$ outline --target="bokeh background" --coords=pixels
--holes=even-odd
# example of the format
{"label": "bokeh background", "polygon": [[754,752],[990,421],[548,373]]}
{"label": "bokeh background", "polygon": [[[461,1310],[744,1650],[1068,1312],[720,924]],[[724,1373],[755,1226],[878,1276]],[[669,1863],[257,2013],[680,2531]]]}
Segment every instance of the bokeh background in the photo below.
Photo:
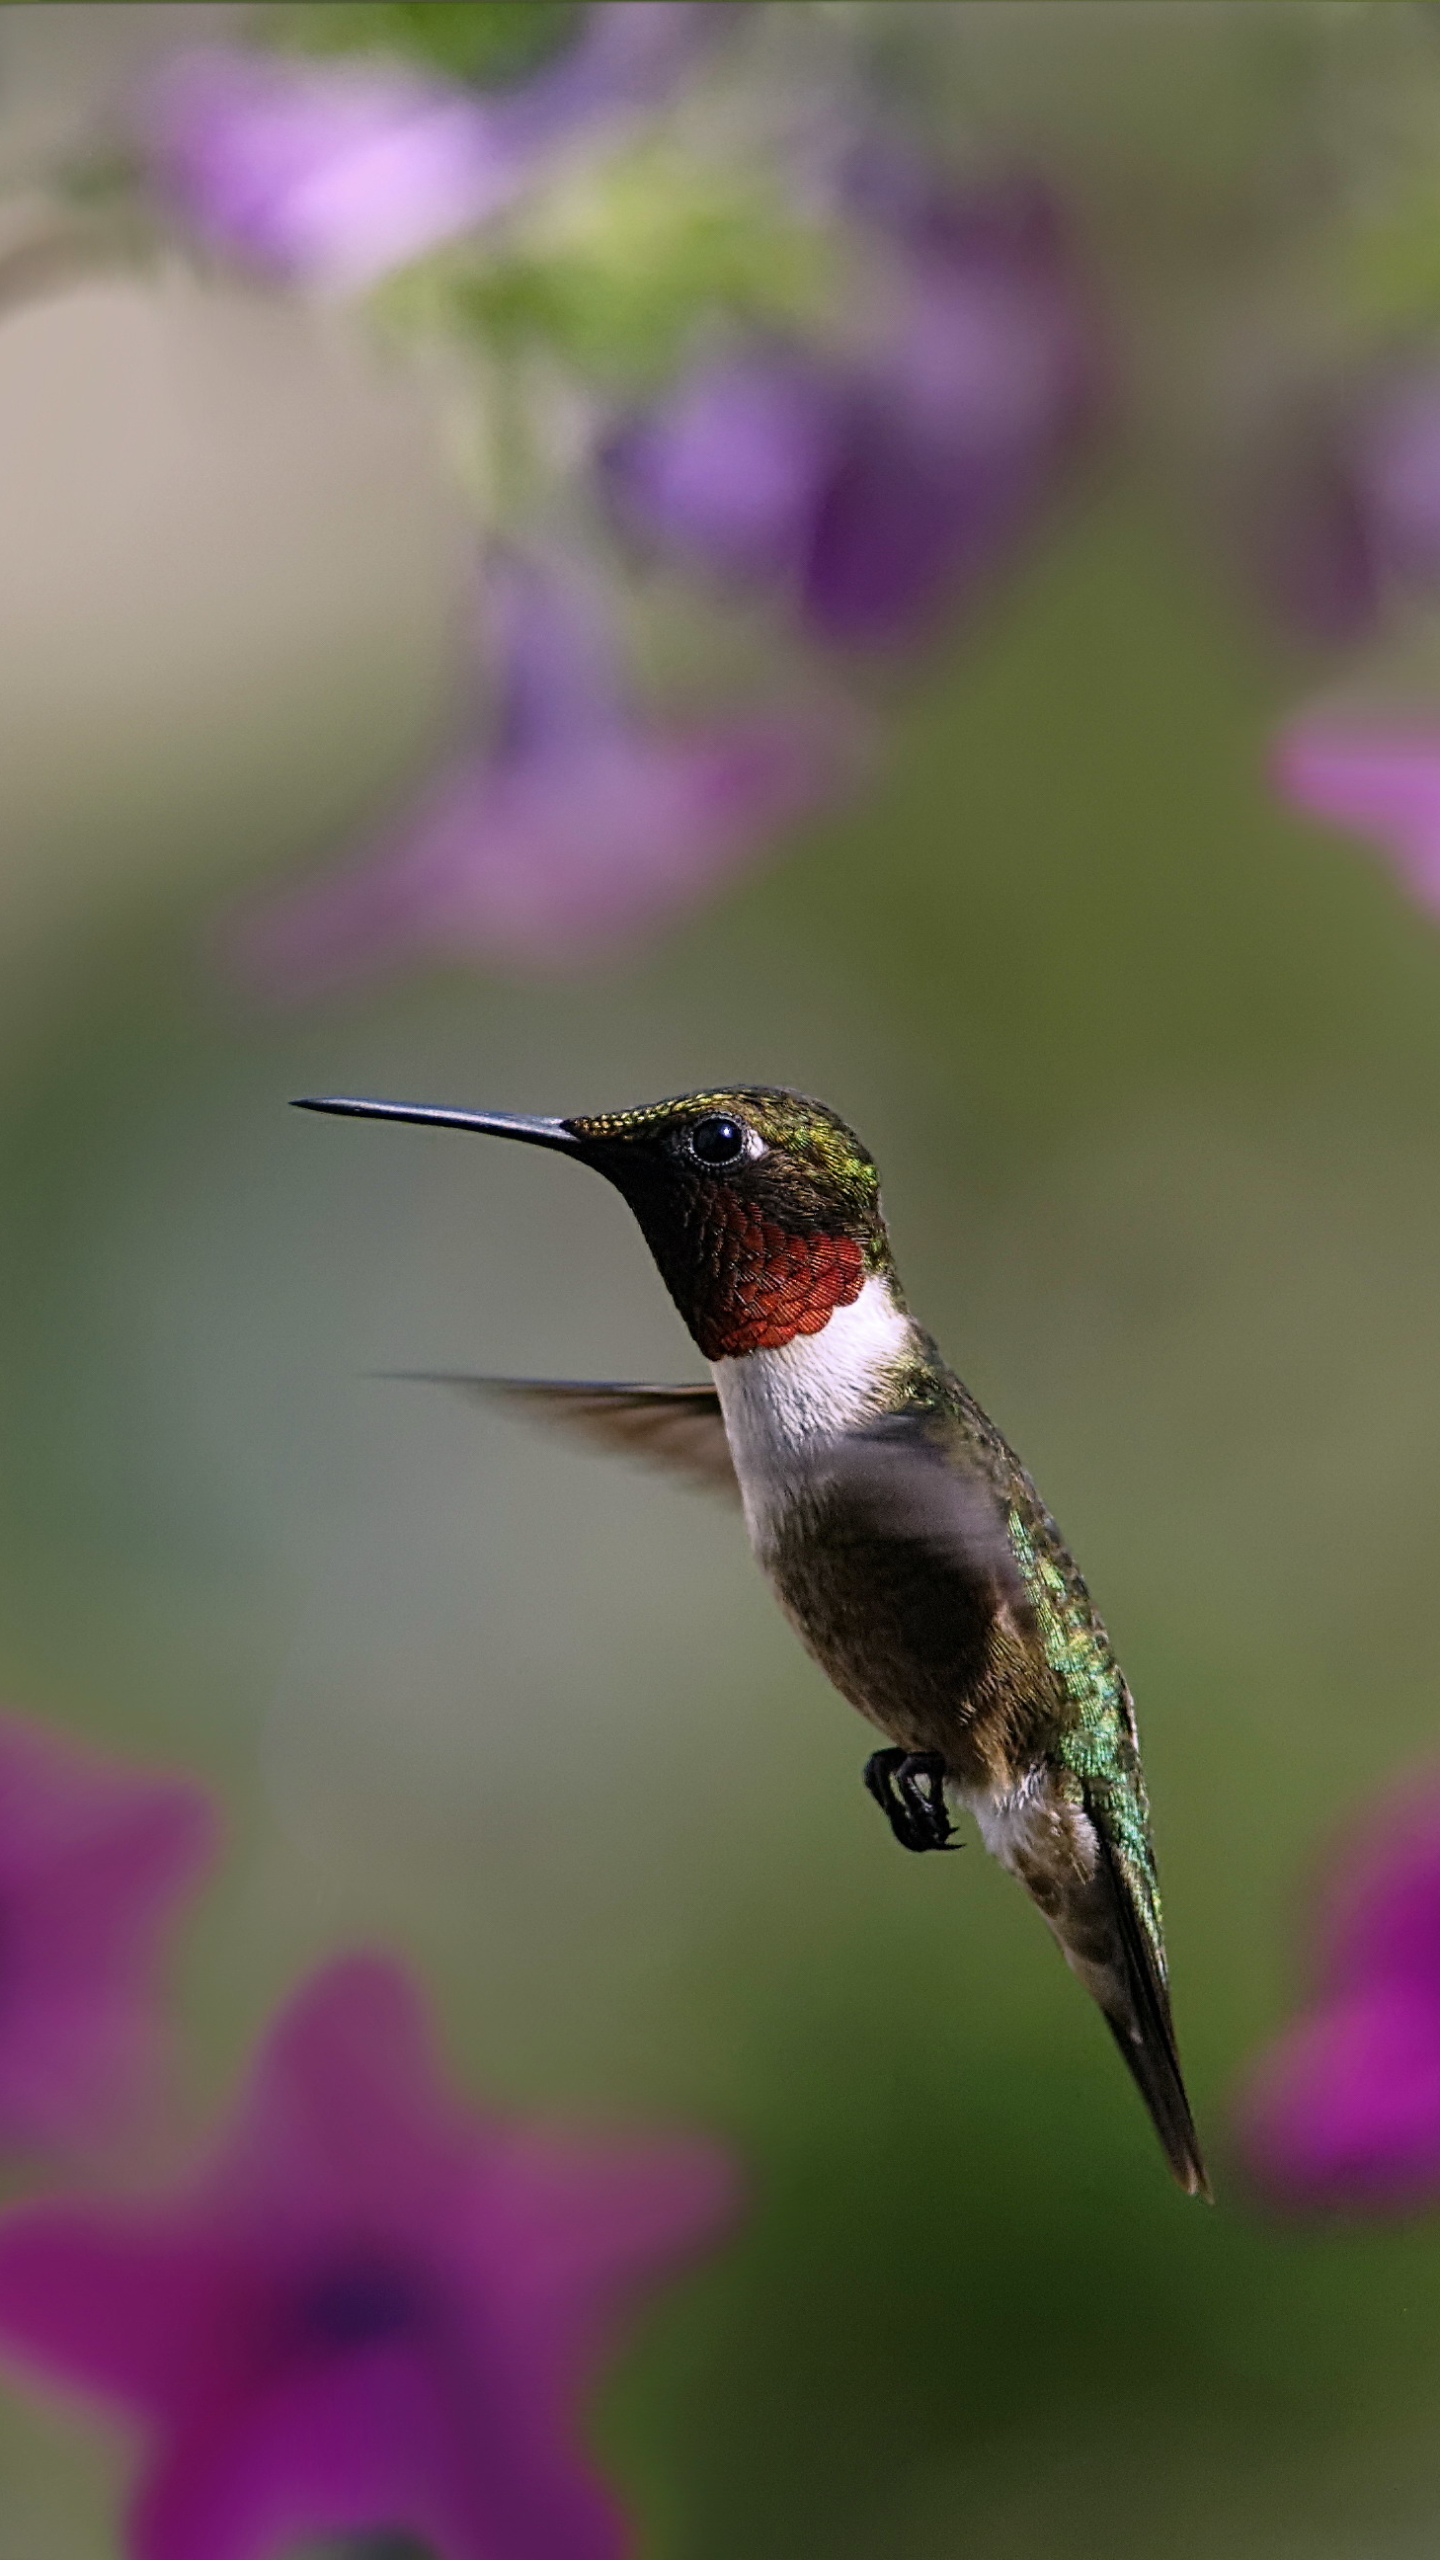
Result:
{"label": "bokeh background", "polygon": [[[1297,56],[1362,97],[1374,10],[1011,4],[970,8],[965,74],[1071,194],[1114,289],[1111,329],[1132,405],[1079,501],[969,623],[905,669],[872,785],[641,957],[556,981],[440,966],[302,1006],[265,1005],[214,960],[215,916],[355,832],[454,726],[464,535],[412,375],[335,315],[182,270],[81,279],[0,323],[0,1181],[0,1666],[7,1698],[75,1733],[198,1771],[228,1806],[229,1858],[184,1942],[178,1989],[202,2115],[301,1966],[356,1940],[405,1950],[435,1988],[455,2065],[471,2086],[543,2112],[721,2127],[745,2157],[754,2203],[744,2236],[651,2319],[602,2403],[598,2437],[661,2555],[762,2560],[1120,2560],[1133,2553],[1382,2560],[1431,2549],[1440,2518],[1440,2239],[1432,2227],[1290,2229],[1250,2204],[1226,2154],[1229,2093],[1301,1985],[1306,1893],[1348,1808],[1432,1746],[1440,1466],[1440,940],[1377,863],[1278,809],[1263,784],[1265,739],[1315,668],[1264,621],[1183,462],[1194,351],[1246,275],[1252,211],[1288,148]],[[527,1111],[593,1110],[729,1080],[788,1082],[831,1099],[873,1145],[912,1302],[1028,1461],[1082,1559],[1138,1693],[1183,2046],[1220,2196],[1209,2213],[1175,2195],[1107,2037],[1015,1888],[974,1849],[943,1863],[900,1857],[858,1784],[865,1738],[786,1634],[728,1515],[383,1371],[409,1367],[660,1378],[699,1370],[619,1201],[544,1156],[290,1113],[293,1093],[367,1090]],[[0,150],[17,185],[139,54],[181,10],[15,6],[0,13]],[[11,2394],[0,2403],[0,2551],[30,2560],[103,2560],[120,2452]]]}

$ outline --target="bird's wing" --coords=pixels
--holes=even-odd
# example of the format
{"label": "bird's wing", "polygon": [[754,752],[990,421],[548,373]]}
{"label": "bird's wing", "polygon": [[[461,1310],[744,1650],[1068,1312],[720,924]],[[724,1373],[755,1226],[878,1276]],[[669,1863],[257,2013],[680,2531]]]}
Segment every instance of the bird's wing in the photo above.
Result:
{"label": "bird's wing", "polygon": [[994,1612],[1005,1611],[1028,1627],[1031,1613],[1026,1583],[1011,1540],[1006,1505],[989,1477],[949,1433],[924,1414],[905,1413],[849,1429],[834,1440],[817,1468],[817,1490],[838,1494],[846,1513],[891,1548],[908,1550],[917,1559],[945,1567],[947,1579],[961,1581]]}
{"label": "bird's wing", "polygon": [[634,1457],[683,1477],[704,1490],[724,1493],[737,1503],[740,1497],[717,1393],[711,1386],[519,1380],[443,1372],[402,1373],[453,1387],[475,1397],[513,1402],[544,1420],[560,1424],[606,1450]]}

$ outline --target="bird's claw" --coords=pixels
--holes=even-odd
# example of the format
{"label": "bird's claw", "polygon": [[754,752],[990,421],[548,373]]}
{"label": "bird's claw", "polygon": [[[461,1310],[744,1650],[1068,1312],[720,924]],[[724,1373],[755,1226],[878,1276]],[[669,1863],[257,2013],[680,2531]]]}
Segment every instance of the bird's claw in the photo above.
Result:
{"label": "bird's claw", "polygon": [[910,1751],[893,1747],[876,1751],[865,1764],[864,1785],[889,1819],[894,1836],[903,1848],[918,1853],[957,1846],[945,1799],[945,1764],[939,1753]]}

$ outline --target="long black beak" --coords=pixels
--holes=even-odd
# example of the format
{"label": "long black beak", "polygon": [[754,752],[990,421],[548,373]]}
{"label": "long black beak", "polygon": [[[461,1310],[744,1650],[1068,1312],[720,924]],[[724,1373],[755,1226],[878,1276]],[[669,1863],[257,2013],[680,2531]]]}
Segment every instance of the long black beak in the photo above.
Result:
{"label": "long black beak", "polygon": [[328,1114],[386,1119],[422,1125],[463,1129],[557,1149],[575,1150],[580,1142],[562,1119],[461,1111],[443,1107],[383,1100],[327,1096],[298,1098],[295,1107]]}

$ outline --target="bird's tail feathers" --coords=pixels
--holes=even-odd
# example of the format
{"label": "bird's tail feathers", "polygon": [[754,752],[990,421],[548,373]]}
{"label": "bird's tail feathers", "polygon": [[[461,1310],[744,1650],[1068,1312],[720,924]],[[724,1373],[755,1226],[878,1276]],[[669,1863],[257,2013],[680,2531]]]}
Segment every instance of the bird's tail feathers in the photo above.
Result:
{"label": "bird's tail feathers", "polygon": [[1086,1801],[1099,1858],[1106,1873],[1116,1934],[1116,1963],[1111,1985],[1096,1994],[1107,2022],[1144,2101],[1176,2181],[1186,2193],[1213,2201],[1179,2060],[1166,1978],[1100,1807]]}

